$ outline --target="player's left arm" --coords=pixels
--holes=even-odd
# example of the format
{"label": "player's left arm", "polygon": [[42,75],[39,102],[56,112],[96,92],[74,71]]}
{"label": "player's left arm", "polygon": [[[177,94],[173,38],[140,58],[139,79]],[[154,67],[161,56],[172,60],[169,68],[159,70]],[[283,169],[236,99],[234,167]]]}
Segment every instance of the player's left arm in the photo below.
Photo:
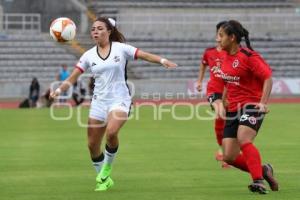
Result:
{"label": "player's left arm", "polygon": [[173,68],[177,67],[177,64],[169,60],[158,55],[149,53],[141,50],[137,50],[136,57],[136,58],[144,60],[149,62],[156,63],[160,64],[167,68]]}
{"label": "player's left arm", "polygon": [[268,107],[267,106],[267,105],[270,95],[272,88],[273,83],[272,78],[273,77],[270,77],[264,80],[262,95],[260,102],[256,107],[259,109],[259,112],[266,113],[270,112],[269,111]]}
{"label": "player's left arm", "polygon": [[259,103],[255,107],[259,109],[259,112],[266,113],[270,112],[267,106],[267,105],[272,88],[273,83],[272,78],[272,71],[270,67],[265,61],[259,54],[254,54],[254,55],[250,57],[249,62],[251,69],[255,76],[256,76],[263,80],[263,89],[261,99]]}
{"label": "player's left arm", "polygon": [[227,89],[225,86],[223,92],[222,96],[222,100],[224,107],[227,107],[229,103],[228,104],[227,95]]}

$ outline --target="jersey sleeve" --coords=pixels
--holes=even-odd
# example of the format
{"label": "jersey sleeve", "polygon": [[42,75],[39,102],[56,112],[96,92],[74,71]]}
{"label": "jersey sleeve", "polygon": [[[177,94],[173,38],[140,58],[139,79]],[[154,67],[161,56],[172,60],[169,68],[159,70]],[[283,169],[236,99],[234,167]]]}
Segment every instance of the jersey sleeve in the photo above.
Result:
{"label": "jersey sleeve", "polygon": [[254,75],[262,79],[263,80],[265,80],[271,77],[272,73],[272,71],[270,67],[259,54],[254,54],[250,56],[248,61],[250,69]]}
{"label": "jersey sleeve", "polygon": [[208,63],[208,57],[207,53],[208,55],[207,48],[202,55],[201,62],[202,64],[207,65]]}
{"label": "jersey sleeve", "polygon": [[128,60],[132,60],[137,59],[137,56],[138,48],[132,46],[127,44],[121,43],[121,47],[124,55],[127,61]]}
{"label": "jersey sleeve", "polygon": [[81,71],[82,73],[87,70],[90,66],[89,62],[88,61],[88,57],[86,53],[84,53],[80,58],[78,62],[75,67]]}

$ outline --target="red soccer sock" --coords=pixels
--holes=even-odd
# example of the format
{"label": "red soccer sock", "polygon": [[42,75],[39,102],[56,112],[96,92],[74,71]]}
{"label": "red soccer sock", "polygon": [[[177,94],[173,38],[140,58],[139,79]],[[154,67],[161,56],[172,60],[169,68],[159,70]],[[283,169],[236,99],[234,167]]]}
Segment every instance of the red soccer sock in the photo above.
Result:
{"label": "red soccer sock", "polygon": [[230,164],[237,168],[243,171],[248,172],[249,172],[249,171],[246,161],[245,156],[243,154],[239,154],[236,158],[234,162]]}
{"label": "red soccer sock", "polygon": [[223,119],[219,118],[218,117],[215,121],[215,133],[217,141],[217,142],[219,145],[220,147],[222,144],[224,125],[225,127],[225,121]]}
{"label": "red soccer sock", "polygon": [[263,179],[262,173],[261,160],[260,154],[257,148],[251,143],[246,143],[241,146],[241,150],[243,154],[247,164],[248,168],[253,180]]}

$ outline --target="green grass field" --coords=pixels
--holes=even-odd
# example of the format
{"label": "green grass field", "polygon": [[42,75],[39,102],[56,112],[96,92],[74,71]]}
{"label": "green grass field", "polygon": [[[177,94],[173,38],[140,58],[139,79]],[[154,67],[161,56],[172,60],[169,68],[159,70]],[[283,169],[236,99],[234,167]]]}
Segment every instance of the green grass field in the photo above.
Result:
{"label": "green grass field", "polygon": [[[212,121],[206,121],[194,119],[179,121],[172,119],[169,113],[162,114],[163,120],[153,120],[153,113],[150,108],[139,109],[140,119],[131,119],[120,132],[121,142],[118,156],[115,161],[112,176],[115,182],[115,186],[107,192],[94,192],[95,182],[95,172],[91,164],[86,143],[86,129],[78,126],[75,109],[71,119],[64,121],[56,121],[50,118],[50,109],[16,110],[0,110],[1,125],[0,150],[0,200],[93,200],[97,199],[122,200],[234,200],[270,199],[275,200],[300,200],[300,162],[299,158],[300,148],[299,123],[300,104],[277,104],[271,106],[271,112],[266,118],[256,141],[263,157],[263,162],[271,162],[275,169],[276,176],[280,183],[280,192],[272,192],[264,196],[250,193],[246,187],[250,182],[250,175],[235,169],[221,169],[220,164],[215,161],[214,154],[217,148],[212,126]],[[190,112],[188,108],[178,108],[175,115],[184,116]],[[58,116],[67,116],[69,111],[65,109],[57,109],[54,113]],[[88,110],[84,108],[84,112],[80,116],[86,121]],[[203,113],[209,107],[205,107],[199,112]]]}

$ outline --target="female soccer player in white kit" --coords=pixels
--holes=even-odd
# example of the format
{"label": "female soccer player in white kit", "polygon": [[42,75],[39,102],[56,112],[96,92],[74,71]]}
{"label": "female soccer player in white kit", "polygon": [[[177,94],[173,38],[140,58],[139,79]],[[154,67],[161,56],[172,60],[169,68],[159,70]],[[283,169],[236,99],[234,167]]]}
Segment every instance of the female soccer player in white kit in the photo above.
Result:
{"label": "female soccer player in white kit", "polygon": [[[77,64],[71,75],[61,86],[51,93],[52,98],[59,96],[61,92],[66,91],[69,87],[69,85],[73,85],[81,74],[89,68],[95,79],[95,83],[94,92],[91,104],[88,122],[88,146],[93,164],[97,172],[96,183],[96,187],[95,191],[104,191],[113,186],[113,182],[110,176],[112,167],[112,163],[116,155],[119,146],[118,133],[120,129],[127,120],[131,104],[131,99],[128,88],[126,84],[126,66],[127,60],[141,59],[147,61],[161,64],[167,68],[172,68],[178,65],[160,56],[148,53],[131,46],[124,43],[125,39],[123,35],[117,30],[114,20],[110,18],[100,17],[93,23],[91,31],[91,36],[97,45],[84,53]],[[101,151],[100,146],[104,135],[106,135],[106,142],[104,154]]]}

